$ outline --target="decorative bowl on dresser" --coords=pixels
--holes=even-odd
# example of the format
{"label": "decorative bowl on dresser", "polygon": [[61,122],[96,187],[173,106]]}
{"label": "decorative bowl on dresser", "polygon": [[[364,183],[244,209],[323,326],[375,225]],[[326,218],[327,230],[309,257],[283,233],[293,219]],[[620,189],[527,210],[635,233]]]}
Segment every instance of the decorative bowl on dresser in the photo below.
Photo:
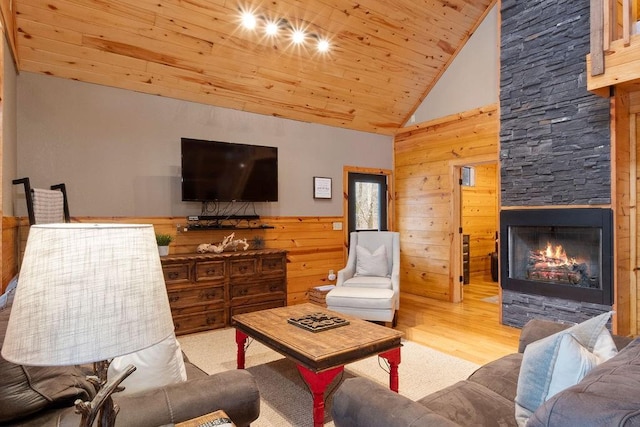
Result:
{"label": "decorative bowl on dresser", "polygon": [[161,259],[176,334],[179,335],[230,326],[230,319],[234,315],[287,305],[286,266],[286,251],[275,249],[254,250],[225,252],[218,254],[181,254],[168,256]]}

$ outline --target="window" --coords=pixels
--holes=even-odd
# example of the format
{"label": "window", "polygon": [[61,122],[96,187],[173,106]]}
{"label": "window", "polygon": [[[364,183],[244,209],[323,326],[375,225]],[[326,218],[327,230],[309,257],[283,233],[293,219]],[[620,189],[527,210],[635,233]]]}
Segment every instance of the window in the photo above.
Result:
{"label": "window", "polygon": [[387,230],[387,184],[385,175],[366,174],[349,172],[348,176],[349,178],[348,220],[349,232],[354,231],[372,230],[379,231]]}

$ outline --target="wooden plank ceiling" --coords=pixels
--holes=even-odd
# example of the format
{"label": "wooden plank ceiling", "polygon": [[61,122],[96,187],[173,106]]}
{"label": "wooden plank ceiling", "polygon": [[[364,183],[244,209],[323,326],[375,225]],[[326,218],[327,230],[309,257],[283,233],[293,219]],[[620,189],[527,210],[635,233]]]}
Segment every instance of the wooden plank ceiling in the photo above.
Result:
{"label": "wooden plank ceiling", "polygon": [[[405,123],[484,17],[495,0],[273,0],[250,4],[248,0],[13,0],[14,22],[6,26],[14,29],[18,69],[262,114],[390,135]],[[329,39],[332,49],[321,55],[311,43],[294,47],[283,30],[277,40],[240,28],[239,19],[241,8],[253,8],[260,16],[285,18],[292,26],[304,26],[310,32]]]}

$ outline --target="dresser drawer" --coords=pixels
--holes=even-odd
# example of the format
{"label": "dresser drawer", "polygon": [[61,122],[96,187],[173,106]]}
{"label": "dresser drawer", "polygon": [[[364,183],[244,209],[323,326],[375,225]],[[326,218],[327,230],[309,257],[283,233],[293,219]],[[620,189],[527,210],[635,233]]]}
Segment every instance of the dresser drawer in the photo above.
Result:
{"label": "dresser drawer", "polygon": [[178,316],[198,314],[197,315],[212,311],[217,311],[221,310],[225,304],[213,302],[215,303],[196,305],[180,307],[172,307],[171,310],[172,315],[174,318]]}
{"label": "dresser drawer", "polygon": [[225,273],[225,261],[207,261],[205,262],[200,262],[196,263],[195,270],[195,281],[216,280],[223,281]]}
{"label": "dresser drawer", "polygon": [[225,294],[224,291],[224,286],[219,286],[213,287],[209,286],[205,287],[183,287],[182,288],[168,291],[169,302],[172,309],[175,308],[208,303],[219,302],[224,305]]}
{"label": "dresser drawer", "polygon": [[274,257],[263,257],[261,261],[261,272],[266,275],[280,275],[284,276],[286,271],[286,258],[282,256],[278,256]]}
{"label": "dresser drawer", "polygon": [[232,260],[230,263],[230,275],[232,278],[243,277],[251,276],[257,274],[257,264],[256,259],[242,259],[238,260]]}
{"label": "dresser drawer", "polygon": [[176,335],[180,335],[190,333],[220,328],[224,328],[226,323],[225,308],[221,308],[213,311],[208,311],[200,313],[185,315],[174,315],[173,318]]}
{"label": "dresser drawer", "polygon": [[230,326],[230,313],[247,312],[283,306],[287,306],[287,266],[286,251],[270,249],[229,252],[218,254],[179,254],[162,257],[161,260],[171,312],[177,334],[185,334]]}
{"label": "dresser drawer", "polygon": [[163,265],[163,271],[164,279],[166,284],[170,284],[181,283],[190,281],[190,263],[176,263],[174,264],[167,264]]}
{"label": "dresser drawer", "polygon": [[235,299],[243,299],[256,296],[272,295],[273,294],[281,295],[286,292],[285,280],[281,279],[274,279],[270,280],[265,280],[258,282],[237,283],[230,286],[230,297],[233,304]]}

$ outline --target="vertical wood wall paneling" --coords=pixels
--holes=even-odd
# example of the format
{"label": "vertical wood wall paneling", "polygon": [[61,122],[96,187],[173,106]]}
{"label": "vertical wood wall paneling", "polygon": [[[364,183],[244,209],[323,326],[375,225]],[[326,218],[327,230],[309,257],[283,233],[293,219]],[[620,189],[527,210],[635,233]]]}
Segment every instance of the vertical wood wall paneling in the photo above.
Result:
{"label": "vertical wood wall paneling", "polygon": [[631,173],[630,136],[630,101],[629,94],[621,90],[617,90],[611,102],[612,132],[611,140],[612,178],[612,206],[614,210],[614,303],[614,309],[613,332],[624,336],[630,333],[630,302],[631,296],[630,280],[633,262],[630,257],[631,246],[636,244],[631,242],[630,225],[632,219],[630,215],[630,177]]}
{"label": "vertical wood wall paneling", "polygon": [[459,285],[455,273],[460,274],[460,268],[453,265],[451,260],[452,246],[457,240],[458,231],[452,217],[453,199],[458,183],[454,181],[451,169],[453,164],[498,161],[498,140],[499,118],[496,104],[402,129],[396,134],[394,145],[396,225],[401,237],[401,280],[403,292],[454,302],[455,287]]}
{"label": "vertical wood wall paneling", "polygon": [[[0,294],[4,293],[6,287],[11,279],[17,274],[19,265],[20,243],[20,233],[19,220],[14,217],[2,217],[2,245],[1,249],[2,269],[2,282],[0,285]],[[28,227],[28,220],[27,222],[27,229]]]}
{"label": "vertical wood wall paneling", "polygon": [[[0,165],[3,165],[4,151],[4,132],[5,90],[5,79],[4,72],[0,71]],[[5,237],[4,230],[4,220],[0,226],[2,228],[2,237],[3,241],[0,247],[0,257],[3,261],[2,268],[2,281],[0,284],[0,290],[4,291],[7,281],[5,281],[5,269],[10,269],[10,263],[5,267],[5,257],[4,252],[5,248],[4,241]],[[0,70],[5,70],[4,69],[4,48],[5,44],[4,42],[5,36],[3,35],[0,39]],[[0,8],[4,17],[6,12],[7,1],[3,0],[0,4]],[[3,201],[3,179],[0,178],[0,201]],[[4,217],[4,203],[0,208],[0,216]],[[0,166],[0,177],[5,176],[2,172],[2,166]],[[3,30],[5,26],[3,23]]]}
{"label": "vertical wood wall paneling", "polygon": [[15,7],[12,0],[0,0],[0,12],[2,15],[2,29],[4,33],[5,37],[8,37],[8,44],[11,49],[11,54],[15,61],[17,57],[16,42],[16,33],[15,12],[16,11],[12,9]]}
{"label": "vertical wood wall paneling", "polygon": [[636,337],[640,329],[638,311],[639,304],[638,285],[638,271],[636,266],[640,265],[638,261],[639,252],[638,249],[638,209],[637,204],[639,199],[638,194],[638,158],[638,140],[640,129],[640,114],[632,114],[630,118],[630,174],[629,178],[630,190],[630,207],[629,211],[630,221],[630,252],[629,256],[631,264],[630,267],[630,278],[629,282],[630,292],[630,333]]}
{"label": "vertical wood wall paneling", "polygon": [[487,165],[475,165],[476,181],[473,187],[462,186],[462,222],[463,234],[470,234],[470,273],[483,273],[484,280],[491,281],[491,253],[495,251],[495,234],[498,229],[497,208],[497,165],[492,163]]}
{"label": "vertical wood wall paneling", "polygon": [[[73,217],[71,222],[144,223],[153,224],[157,233],[171,234],[175,239],[170,245],[170,254],[195,253],[197,246],[202,243],[220,243],[228,234],[235,233],[235,239],[247,238],[249,244],[256,235],[262,237],[266,248],[275,248],[287,250],[287,296],[288,304],[296,304],[308,301],[308,289],[316,286],[330,284],[327,277],[329,270],[336,271],[344,267],[343,252],[343,235],[341,230],[333,231],[333,222],[342,221],[342,217],[261,217],[260,223],[275,227],[271,229],[229,230],[198,230],[184,231],[187,222],[185,217]],[[28,220],[19,219],[24,226],[20,226],[20,242],[16,242],[20,254],[23,253],[28,231]]]}
{"label": "vertical wood wall paneling", "polygon": [[640,230],[640,213],[637,204],[640,199],[640,187],[637,180],[640,179],[640,145],[638,142],[640,139],[640,92],[632,92],[630,95],[630,140],[630,175],[629,179],[630,183],[630,197],[631,197],[629,214],[630,216],[630,259],[632,264],[630,266],[630,312],[631,334],[636,335],[640,332],[640,294],[638,290],[640,258],[640,236],[638,236],[638,230]]}

